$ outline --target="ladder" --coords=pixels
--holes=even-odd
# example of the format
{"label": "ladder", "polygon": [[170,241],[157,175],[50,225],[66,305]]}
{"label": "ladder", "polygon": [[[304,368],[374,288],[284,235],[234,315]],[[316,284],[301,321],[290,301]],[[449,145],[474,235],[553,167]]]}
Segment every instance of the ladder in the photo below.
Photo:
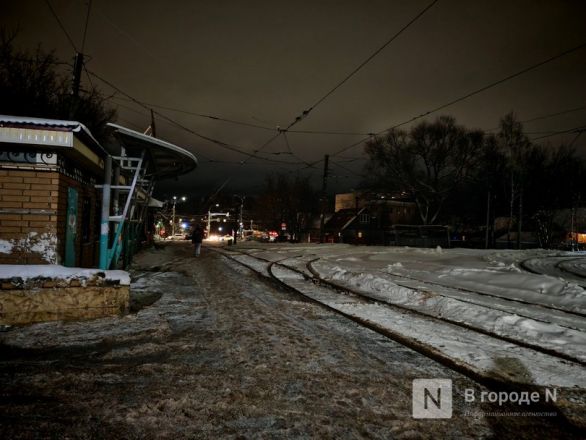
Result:
{"label": "ladder", "polygon": [[[105,180],[103,185],[96,185],[97,188],[101,188],[103,192],[100,237],[100,251],[99,268],[105,270],[118,267],[121,255],[124,256],[124,267],[127,267],[136,246],[136,239],[145,220],[149,202],[154,186],[154,181],[148,178],[147,172],[149,163],[145,150],[137,157],[128,156],[122,147],[120,156],[108,156],[105,165]],[[114,184],[112,180],[113,160],[115,163]],[[125,180],[131,184],[121,184],[120,174]],[[124,207],[120,213],[120,206]]]}

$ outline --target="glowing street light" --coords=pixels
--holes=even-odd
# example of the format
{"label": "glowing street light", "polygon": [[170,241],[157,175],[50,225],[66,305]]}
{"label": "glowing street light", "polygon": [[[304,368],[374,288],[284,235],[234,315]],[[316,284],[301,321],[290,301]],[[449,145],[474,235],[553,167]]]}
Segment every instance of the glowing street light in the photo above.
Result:
{"label": "glowing street light", "polygon": [[[173,196],[173,200],[172,217],[172,236],[176,235],[175,234],[175,216],[176,208],[177,196]],[[183,196],[179,199],[183,202],[185,202],[187,197]]]}

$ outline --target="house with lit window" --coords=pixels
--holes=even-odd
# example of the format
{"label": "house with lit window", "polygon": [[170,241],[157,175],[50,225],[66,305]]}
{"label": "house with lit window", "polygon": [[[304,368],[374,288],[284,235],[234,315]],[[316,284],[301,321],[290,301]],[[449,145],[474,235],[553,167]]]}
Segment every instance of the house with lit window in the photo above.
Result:
{"label": "house with lit window", "polygon": [[395,236],[393,229],[394,225],[409,224],[415,224],[417,217],[416,204],[401,193],[380,193],[355,191],[351,193],[337,194],[335,198],[335,211],[325,225],[326,242],[339,242],[359,244],[392,244]]}

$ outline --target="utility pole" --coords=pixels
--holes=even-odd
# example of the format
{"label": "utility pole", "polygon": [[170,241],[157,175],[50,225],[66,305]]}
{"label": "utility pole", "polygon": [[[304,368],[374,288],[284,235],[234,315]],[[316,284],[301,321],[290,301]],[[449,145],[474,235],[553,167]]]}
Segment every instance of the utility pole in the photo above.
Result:
{"label": "utility pole", "polygon": [[[176,212],[176,208],[177,196],[173,196],[172,218],[172,234],[173,238],[175,235],[176,223],[175,225]],[[182,203],[186,201],[186,197],[182,195],[181,199]]]}
{"label": "utility pole", "polygon": [[241,200],[239,216],[239,234],[242,239],[243,233],[243,208],[244,200],[245,196],[242,196]]}
{"label": "utility pole", "polygon": [[326,195],[328,172],[329,156],[327,153],[324,157],[324,164],[322,186],[321,206],[320,221],[320,243],[324,243],[325,233],[324,229],[325,217],[325,210],[327,206],[327,197]]}
{"label": "utility pole", "polygon": [[154,113],[153,109],[150,109],[151,117],[151,136],[156,138],[156,129]]}
{"label": "utility pole", "polygon": [[76,110],[78,106],[79,92],[80,91],[81,75],[84,62],[84,55],[78,51],[75,56],[73,71],[72,87],[71,92],[71,99],[69,107],[69,118],[74,120],[75,116]]}
{"label": "utility pole", "polygon": [[81,80],[81,76],[84,60],[84,54],[77,52],[75,56],[73,72],[72,92],[72,96],[76,99],[79,95],[80,86]]}
{"label": "utility pole", "polygon": [[177,197],[173,195],[172,219],[172,239],[174,239],[175,231],[175,221],[176,205],[176,201]]}
{"label": "utility pole", "polygon": [[243,209],[244,201],[246,196],[242,195],[239,195],[235,194],[234,197],[238,198],[240,201],[239,211],[239,215],[238,236],[239,234],[242,239],[243,235],[243,231],[244,227],[243,226]]}
{"label": "utility pole", "polygon": [[485,242],[485,249],[489,249],[489,230],[491,203],[491,192],[489,188],[487,195],[487,202],[486,217],[486,221]]}
{"label": "utility pole", "polygon": [[99,263],[99,268],[103,270],[109,269],[108,264],[109,230],[110,208],[111,185],[112,181],[112,158],[109,154],[105,159],[103,192],[101,214],[100,240]]}

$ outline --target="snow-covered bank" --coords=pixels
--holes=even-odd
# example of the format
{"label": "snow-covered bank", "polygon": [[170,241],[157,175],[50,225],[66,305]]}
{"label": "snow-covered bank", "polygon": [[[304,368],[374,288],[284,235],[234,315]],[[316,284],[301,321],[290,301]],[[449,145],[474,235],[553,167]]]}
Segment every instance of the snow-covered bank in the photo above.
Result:
{"label": "snow-covered bank", "polygon": [[[562,255],[542,250],[516,251],[501,251],[458,249],[426,249],[337,245],[243,245],[237,249],[252,256],[281,264],[273,267],[273,273],[305,294],[342,312],[369,322],[450,362],[454,362],[482,376],[508,377],[513,363],[516,371],[509,379],[528,384],[586,388],[585,366],[586,360],[586,291],[574,281],[581,266],[586,266],[586,256],[579,254]],[[329,289],[324,289],[306,281],[300,273],[321,279],[371,298],[381,304],[369,304]],[[566,278],[547,275],[565,263],[574,270]],[[522,263],[529,260],[547,274],[524,270]],[[262,266],[262,262],[246,256],[246,261],[250,266]],[[300,272],[288,271],[283,265]],[[399,308],[389,308],[385,303]]]}
{"label": "snow-covered bank", "polygon": [[67,281],[75,279],[80,280],[83,285],[83,280],[91,279],[96,277],[104,279],[106,281],[117,283],[121,285],[130,285],[130,277],[128,272],[120,270],[110,270],[88,269],[73,267],[65,267],[61,265],[51,264],[45,265],[0,265],[0,280],[5,280],[21,282],[25,283],[34,279],[55,279]]}
{"label": "snow-covered bank", "polygon": [[426,315],[442,319],[520,342],[534,347],[547,349],[573,359],[586,361],[586,333],[554,323],[530,318],[514,313],[508,313],[490,306],[476,304],[469,300],[452,298],[444,287],[440,294],[435,286],[421,286],[417,289],[403,287],[395,283],[393,278],[383,273],[351,272],[324,262],[317,261],[312,266],[324,279],[359,292],[379,301],[404,307]]}

